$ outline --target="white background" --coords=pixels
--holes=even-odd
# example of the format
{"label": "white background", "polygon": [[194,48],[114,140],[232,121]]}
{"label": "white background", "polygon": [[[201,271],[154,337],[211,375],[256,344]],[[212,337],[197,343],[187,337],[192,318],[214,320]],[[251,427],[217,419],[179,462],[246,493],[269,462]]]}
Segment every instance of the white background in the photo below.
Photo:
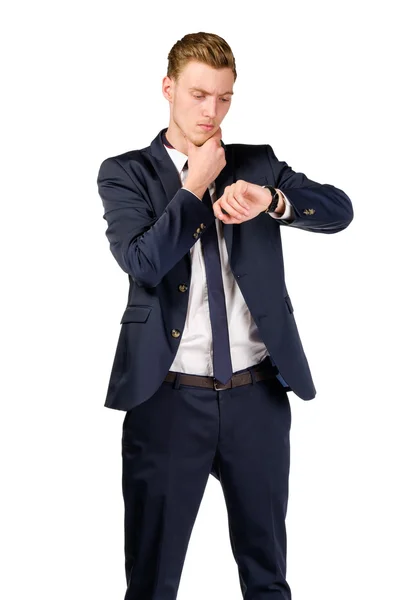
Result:
{"label": "white background", "polygon": [[[222,126],[224,143],[270,143],[278,158],[319,183],[330,183],[344,190],[353,202],[355,217],[349,229],[332,236],[291,229],[282,230],[287,284],[318,395],[308,403],[289,392],[292,409],[292,456],[288,518],[288,578],[295,600],[396,599],[399,549],[398,434],[399,309],[398,244],[399,158],[398,31],[393,2],[157,2],[15,2],[11,11],[2,15],[3,60],[1,190],[2,323],[1,472],[1,597],[10,600],[35,597],[45,600],[122,600],[125,594],[120,442],[124,413],[103,407],[129,281],[110,253],[96,180],[101,161],[110,156],[148,145],[169,120],[168,104],[160,92],[170,47],[187,32],[216,32],[228,41],[236,57],[238,74],[232,106]],[[219,482],[211,476],[192,534],[179,590],[179,600],[241,599],[239,581],[229,542],[225,505]]]}

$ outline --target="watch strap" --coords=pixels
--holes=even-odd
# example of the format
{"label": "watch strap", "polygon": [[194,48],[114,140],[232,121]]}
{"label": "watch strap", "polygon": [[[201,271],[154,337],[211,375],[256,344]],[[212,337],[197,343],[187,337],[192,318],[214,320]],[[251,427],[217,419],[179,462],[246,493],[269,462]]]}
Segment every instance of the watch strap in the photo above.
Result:
{"label": "watch strap", "polygon": [[279,201],[279,194],[276,189],[272,186],[268,185],[264,185],[263,188],[268,188],[271,193],[272,196],[272,200],[270,204],[265,212],[269,213],[275,211],[278,205]]}

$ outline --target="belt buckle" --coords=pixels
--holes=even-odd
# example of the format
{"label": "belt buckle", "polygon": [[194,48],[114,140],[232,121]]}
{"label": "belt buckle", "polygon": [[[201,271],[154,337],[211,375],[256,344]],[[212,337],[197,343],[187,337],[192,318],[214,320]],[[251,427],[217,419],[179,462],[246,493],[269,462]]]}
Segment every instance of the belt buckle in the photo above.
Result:
{"label": "belt buckle", "polygon": [[[231,378],[227,384],[224,384],[223,384],[217,380],[218,379],[213,378],[213,386],[215,391],[220,391],[224,390],[229,389],[232,387],[232,380]],[[218,385],[221,386],[223,387],[218,387]],[[229,386],[228,384],[229,382],[230,384]]]}

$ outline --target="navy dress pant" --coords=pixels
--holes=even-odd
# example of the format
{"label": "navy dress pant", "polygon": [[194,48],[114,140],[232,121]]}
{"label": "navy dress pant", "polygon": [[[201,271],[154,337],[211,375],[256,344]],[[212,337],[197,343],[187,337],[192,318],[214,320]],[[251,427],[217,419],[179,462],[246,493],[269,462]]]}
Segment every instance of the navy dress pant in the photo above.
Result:
{"label": "navy dress pant", "polygon": [[252,383],[221,391],[179,384],[179,375],[174,383],[164,382],[153,396],[125,414],[122,435],[122,483],[124,503],[125,563],[127,586],[125,600],[175,600],[191,533],[210,473],[220,481],[226,503],[231,547],[237,565],[242,595],[245,600],[291,600],[291,591],[286,579],[286,531],[285,524],[288,496],[291,412],[287,392],[276,378],[256,382],[253,373]]}

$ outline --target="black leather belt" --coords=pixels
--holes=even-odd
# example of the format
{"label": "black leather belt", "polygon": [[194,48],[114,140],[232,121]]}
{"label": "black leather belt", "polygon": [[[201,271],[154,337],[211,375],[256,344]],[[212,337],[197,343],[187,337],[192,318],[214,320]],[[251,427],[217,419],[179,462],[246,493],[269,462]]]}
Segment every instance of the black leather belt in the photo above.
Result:
{"label": "black leather belt", "polygon": [[[245,372],[233,374],[231,379],[225,384],[223,384],[212,377],[204,376],[191,375],[169,371],[164,381],[172,383],[176,381],[177,375],[180,375],[179,384],[184,385],[196,386],[204,388],[210,388],[219,391],[245,385],[252,383],[252,377],[250,371],[246,370]],[[267,357],[263,362],[250,368],[252,369],[255,381],[257,382],[261,380],[271,379],[275,378],[279,371],[270,361]]]}

